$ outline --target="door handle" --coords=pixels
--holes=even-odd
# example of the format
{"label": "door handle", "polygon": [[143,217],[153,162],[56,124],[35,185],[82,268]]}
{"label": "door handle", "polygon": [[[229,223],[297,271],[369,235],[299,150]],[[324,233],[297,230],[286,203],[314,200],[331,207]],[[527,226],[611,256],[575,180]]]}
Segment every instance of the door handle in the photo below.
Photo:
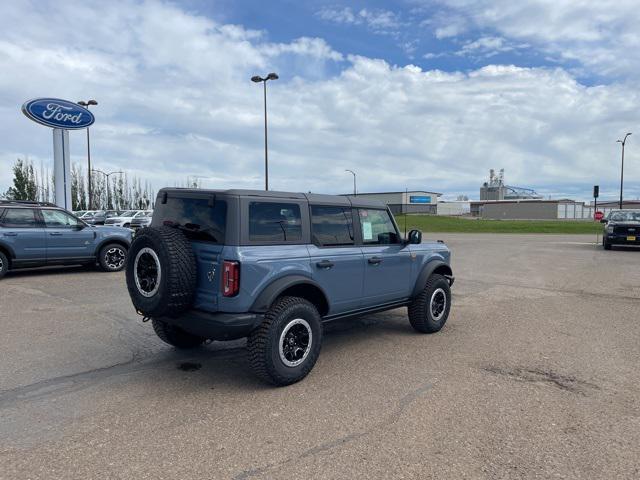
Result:
{"label": "door handle", "polygon": [[368,259],[368,263],[373,265],[377,265],[381,263],[382,263],[383,259],[380,257],[372,257]]}
{"label": "door handle", "polygon": [[8,232],[4,233],[4,236],[17,236],[17,233],[15,232]]}
{"label": "door handle", "polygon": [[63,234],[60,232],[50,232],[49,234],[52,236],[60,236]]}
{"label": "door handle", "polygon": [[329,269],[333,267],[334,265],[334,263],[328,260],[324,260],[317,262],[316,265],[319,268],[325,269]]}

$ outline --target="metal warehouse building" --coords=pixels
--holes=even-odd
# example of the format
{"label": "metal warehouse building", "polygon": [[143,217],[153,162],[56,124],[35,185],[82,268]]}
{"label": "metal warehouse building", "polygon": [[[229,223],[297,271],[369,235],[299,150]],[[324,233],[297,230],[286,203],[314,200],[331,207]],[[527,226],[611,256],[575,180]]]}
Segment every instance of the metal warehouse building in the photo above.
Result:
{"label": "metal warehouse building", "polygon": [[530,199],[515,200],[472,201],[470,207],[471,215],[488,219],[509,219],[518,220],[522,219],[531,220],[556,220],[560,219],[589,220],[593,218],[595,212],[593,206],[587,205],[583,202],[578,202],[568,199],[552,200]]}
{"label": "metal warehouse building", "polygon": [[380,201],[388,205],[391,210],[394,214],[405,213],[426,213],[437,214],[438,197],[442,195],[441,193],[424,191],[403,191],[401,192],[358,193],[357,196]]}

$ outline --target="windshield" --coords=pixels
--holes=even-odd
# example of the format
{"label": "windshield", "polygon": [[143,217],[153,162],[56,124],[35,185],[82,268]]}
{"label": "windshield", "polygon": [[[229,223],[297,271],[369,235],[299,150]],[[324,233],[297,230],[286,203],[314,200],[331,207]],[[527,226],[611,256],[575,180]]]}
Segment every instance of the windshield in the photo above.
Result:
{"label": "windshield", "polygon": [[609,220],[616,222],[622,222],[629,221],[640,222],[640,210],[628,210],[624,211],[616,211],[612,212],[609,216]]}
{"label": "windshield", "polygon": [[136,212],[132,210],[131,210],[123,212],[120,216],[123,217],[132,217],[134,216]]}

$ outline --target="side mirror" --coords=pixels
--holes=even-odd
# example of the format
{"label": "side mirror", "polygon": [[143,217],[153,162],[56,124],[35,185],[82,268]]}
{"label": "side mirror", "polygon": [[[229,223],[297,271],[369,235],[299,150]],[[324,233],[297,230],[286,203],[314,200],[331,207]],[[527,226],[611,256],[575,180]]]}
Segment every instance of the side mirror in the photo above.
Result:
{"label": "side mirror", "polygon": [[418,230],[411,230],[408,235],[408,239],[407,239],[409,244],[420,244],[422,241],[422,232]]}
{"label": "side mirror", "polygon": [[73,230],[79,231],[84,229],[85,228],[85,224],[81,223],[77,223],[77,224],[73,226]]}
{"label": "side mirror", "polygon": [[608,223],[608,220],[604,218],[600,220],[600,224],[601,223],[605,224]]}

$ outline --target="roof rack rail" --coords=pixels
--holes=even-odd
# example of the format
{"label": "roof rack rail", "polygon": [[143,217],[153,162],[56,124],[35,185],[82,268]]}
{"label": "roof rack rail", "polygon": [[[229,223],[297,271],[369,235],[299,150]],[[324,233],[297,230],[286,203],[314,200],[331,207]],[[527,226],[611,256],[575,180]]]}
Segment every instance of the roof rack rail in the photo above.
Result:
{"label": "roof rack rail", "polygon": [[19,205],[23,205],[44,206],[55,207],[58,206],[50,202],[33,201],[23,200],[16,200],[0,199],[0,204],[6,205],[7,204]]}

